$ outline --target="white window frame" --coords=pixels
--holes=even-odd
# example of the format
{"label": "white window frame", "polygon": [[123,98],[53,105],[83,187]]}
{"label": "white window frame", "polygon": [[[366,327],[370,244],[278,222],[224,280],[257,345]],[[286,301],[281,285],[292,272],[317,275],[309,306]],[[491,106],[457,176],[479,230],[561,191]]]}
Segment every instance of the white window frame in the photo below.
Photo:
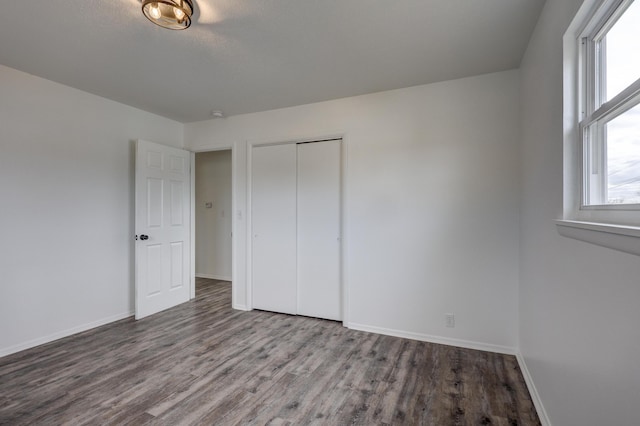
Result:
{"label": "white window frame", "polygon": [[579,125],[582,151],[582,209],[608,209],[640,210],[640,204],[610,204],[605,201],[607,182],[606,138],[605,125],[612,120],[640,103],[640,78],[610,100],[606,101],[605,93],[606,77],[606,68],[601,66],[606,60],[606,46],[601,41],[624,13],[634,0],[605,0],[591,18],[577,40],[579,47],[580,110]]}
{"label": "white window frame", "polygon": [[595,76],[587,73],[595,59],[596,52],[591,43],[602,33],[604,23],[631,3],[629,0],[585,0],[564,36],[563,41],[563,158],[564,171],[562,219],[556,221],[560,234],[585,241],[635,254],[640,255],[640,204],[591,204],[585,203],[586,188],[583,176],[588,167],[585,163],[584,148],[584,130],[591,124],[598,121],[608,121],[632,107],[636,105],[635,100],[640,101],[640,79],[607,102],[599,103],[603,93],[597,90]]}

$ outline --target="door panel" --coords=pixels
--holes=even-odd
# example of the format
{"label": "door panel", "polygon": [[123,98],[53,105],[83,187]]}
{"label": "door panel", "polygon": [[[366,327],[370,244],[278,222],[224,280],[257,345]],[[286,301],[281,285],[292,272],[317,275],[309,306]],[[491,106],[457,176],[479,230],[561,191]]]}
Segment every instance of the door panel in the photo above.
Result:
{"label": "door panel", "polygon": [[163,184],[162,179],[152,178],[147,178],[147,189],[148,193],[147,198],[147,227],[152,228],[157,228],[161,226],[162,222],[162,215],[163,211],[162,206]]}
{"label": "door panel", "polygon": [[340,266],[340,238],[341,234],[340,219],[340,160],[341,142],[336,140],[302,144],[298,144],[297,205],[297,266],[298,314],[335,320],[342,320]]}
{"label": "door panel", "polygon": [[181,242],[172,242],[170,245],[170,254],[171,276],[171,290],[184,286],[183,275],[184,277],[184,267],[182,261],[184,258],[184,244]]}
{"label": "door panel", "polygon": [[149,244],[144,247],[144,258],[140,260],[144,262],[147,275],[145,292],[144,296],[150,297],[161,293],[162,275],[162,270],[161,266],[162,260],[162,249],[161,245],[155,244]]}
{"label": "door panel", "polygon": [[184,210],[182,204],[184,197],[184,190],[185,188],[183,182],[175,181],[171,181],[171,199],[170,203],[171,207],[171,226],[181,226],[185,224],[183,222],[184,218]]}
{"label": "door panel", "polygon": [[[138,238],[136,242],[136,320],[189,300],[190,228],[188,223],[190,204],[190,178],[189,161],[190,155],[188,151],[138,140],[136,150],[136,234]],[[149,239],[141,239],[142,234]]]}
{"label": "door panel", "polygon": [[252,290],[253,308],[292,314],[296,314],[296,144],[256,147],[252,148],[252,176],[251,183],[252,223]]}

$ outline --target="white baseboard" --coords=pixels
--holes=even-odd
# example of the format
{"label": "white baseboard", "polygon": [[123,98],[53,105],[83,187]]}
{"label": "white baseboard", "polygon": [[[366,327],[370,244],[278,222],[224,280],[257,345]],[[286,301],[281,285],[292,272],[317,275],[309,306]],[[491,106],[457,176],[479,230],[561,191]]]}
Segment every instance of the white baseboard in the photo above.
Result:
{"label": "white baseboard", "polygon": [[231,277],[213,274],[204,274],[196,273],[195,276],[197,278],[202,278],[218,280],[225,281],[232,281]]}
{"label": "white baseboard", "polygon": [[245,311],[249,311],[249,310],[246,305],[244,305],[236,304],[232,306],[233,309],[238,310]]}
{"label": "white baseboard", "polygon": [[384,328],[354,323],[348,323],[347,327],[351,329],[398,337],[427,342],[465,348],[513,355],[517,354],[516,348],[479,342],[456,339],[417,333]]}
{"label": "white baseboard", "polygon": [[552,426],[542,402],[535,386],[533,380],[529,371],[527,367],[523,356],[519,353],[517,353],[516,356],[519,366],[524,378],[531,397],[537,412],[542,425],[545,426]]}
{"label": "white baseboard", "polygon": [[0,357],[2,357],[51,342],[66,337],[82,332],[126,318],[133,316],[135,312],[127,312],[102,319],[75,327],[46,336],[35,339],[6,348],[0,348]]}

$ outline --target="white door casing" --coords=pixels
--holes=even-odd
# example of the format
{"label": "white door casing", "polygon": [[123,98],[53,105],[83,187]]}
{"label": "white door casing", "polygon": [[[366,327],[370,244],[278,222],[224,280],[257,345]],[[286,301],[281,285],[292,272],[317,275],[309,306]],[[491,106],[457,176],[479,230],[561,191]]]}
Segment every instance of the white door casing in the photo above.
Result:
{"label": "white door casing", "polygon": [[340,276],[341,216],[341,140],[332,140],[320,142],[297,144],[298,165],[297,186],[297,272],[298,294],[298,314],[334,320],[342,320],[342,292]]}
{"label": "white door casing", "polygon": [[135,266],[135,318],[139,319],[187,301],[190,297],[190,276],[191,252],[190,232],[191,176],[190,153],[184,150],[144,141],[138,140],[136,146],[135,197],[135,227],[136,231]]}

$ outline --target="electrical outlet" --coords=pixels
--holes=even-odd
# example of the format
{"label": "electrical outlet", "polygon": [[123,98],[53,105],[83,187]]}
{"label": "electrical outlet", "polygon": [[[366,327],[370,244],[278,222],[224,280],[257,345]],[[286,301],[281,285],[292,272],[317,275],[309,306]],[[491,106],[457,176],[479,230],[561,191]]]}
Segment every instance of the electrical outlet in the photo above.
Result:
{"label": "electrical outlet", "polygon": [[454,328],[455,326],[455,318],[453,313],[449,313],[445,314],[445,326],[450,328]]}

